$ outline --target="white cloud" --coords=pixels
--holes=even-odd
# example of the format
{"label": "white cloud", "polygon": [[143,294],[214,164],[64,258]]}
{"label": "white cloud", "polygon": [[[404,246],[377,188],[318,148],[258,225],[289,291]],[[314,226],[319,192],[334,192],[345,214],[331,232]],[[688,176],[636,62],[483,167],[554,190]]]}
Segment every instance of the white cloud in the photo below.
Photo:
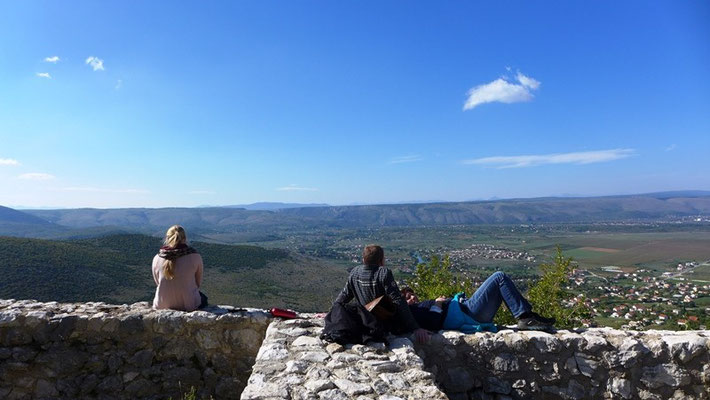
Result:
{"label": "white cloud", "polygon": [[59,190],[73,192],[84,192],[105,193],[128,194],[142,194],[149,193],[149,190],[137,189],[112,189],[92,187],[64,187]]}
{"label": "white cloud", "polygon": [[52,63],[56,64],[57,62],[61,60],[59,56],[53,56],[51,57],[46,57],[44,60],[44,62]]}
{"label": "white cloud", "polygon": [[611,149],[607,150],[580,152],[560,153],[541,155],[500,156],[487,157],[463,161],[463,164],[475,164],[495,166],[500,169],[505,168],[531,167],[548,164],[587,164],[612,161],[629,157],[635,155],[635,149]]}
{"label": "white cloud", "polygon": [[488,83],[471,88],[468,92],[468,97],[464,105],[463,110],[470,110],[481,104],[493,102],[510,103],[530,101],[534,97],[530,91],[537,90],[540,86],[540,82],[519,72],[518,71],[514,79],[503,77]]}
{"label": "white cloud", "polygon": [[117,79],[117,82],[115,86],[116,91],[117,90],[121,89],[123,81],[119,79],[118,81]]}
{"label": "white cloud", "polygon": [[44,72],[40,73],[36,73],[36,76],[39,77],[44,78],[51,79],[51,75],[47,72]]}
{"label": "white cloud", "polygon": [[409,156],[404,156],[396,157],[392,159],[387,163],[391,164],[395,164],[402,163],[414,162],[423,160],[422,156],[416,155],[407,155]]}
{"label": "white cloud", "polygon": [[18,176],[18,179],[27,180],[50,180],[55,178],[53,175],[45,173],[26,173]]}
{"label": "white cloud", "polygon": [[540,82],[532,78],[526,76],[520,72],[518,71],[516,75],[518,82],[525,87],[535,90],[539,88],[540,84]]}
{"label": "white cloud", "polygon": [[94,71],[104,70],[103,60],[98,58],[99,57],[91,56],[86,59],[85,63],[89,65],[93,68]]}
{"label": "white cloud", "polygon": [[14,159],[8,159],[0,158],[0,165],[4,165],[17,166],[21,164],[16,160]]}
{"label": "white cloud", "polygon": [[278,191],[318,191],[318,189],[316,188],[302,187],[295,184],[291,184],[285,187],[281,187],[276,189]]}
{"label": "white cloud", "polygon": [[189,191],[188,194],[200,195],[201,194],[214,194],[217,192],[205,190],[192,190],[194,191]]}
{"label": "white cloud", "polygon": [[666,152],[672,151],[676,149],[677,145],[675,144],[673,144],[671,145],[666,148],[665,149]]}

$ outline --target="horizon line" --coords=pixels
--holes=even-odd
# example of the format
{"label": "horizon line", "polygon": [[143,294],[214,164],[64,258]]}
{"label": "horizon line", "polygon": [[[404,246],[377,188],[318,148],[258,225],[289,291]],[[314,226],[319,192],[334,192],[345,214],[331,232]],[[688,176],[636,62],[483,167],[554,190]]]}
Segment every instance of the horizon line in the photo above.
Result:
{"label": "horizon line", "polygon": [[[286,204],[294,206],[287,208],[304,208],[310,206],[310,208],[329,207],[385,206],[388,205],[412,205],[454,203],[489,202],[519,200],[554,199],[595,198],[659,195],[678,193],[694,193],[699,197],[710,196],[710,189],[686,189],[682,190],[671,190],[637,193],[623,193],[599,195],[565,194],[523,197],[496,197],[462,200],[414,200],[391,202],[359,203],[339,204],[317,203],[297,203],[273,201],[261,201],[245,204],[207,205],[187,206],[161,206],[151,207],[147,206],[129,207],[91,207],[87,206],[71,207],[64,207],[42,206],[30,207],[19,205],[14,205],[0,206],[16,210],[67,210],[90,209],[108,210],[113,209],[165,209],[174,208],[189,209],[212,208],[242,208],[264,203],[273,204]],[[250,211],[269,211],[267,210],[247,210]]]}

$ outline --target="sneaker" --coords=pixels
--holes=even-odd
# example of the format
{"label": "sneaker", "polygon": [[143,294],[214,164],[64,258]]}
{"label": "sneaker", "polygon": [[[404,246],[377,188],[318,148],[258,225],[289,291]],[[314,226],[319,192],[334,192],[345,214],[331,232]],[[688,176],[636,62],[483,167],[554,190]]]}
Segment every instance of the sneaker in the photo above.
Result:
{"label": "sneaker", "polygon": [[519,330],[539,330],[543,331],[554,330],[553,323],[554,325],[555,319],[553,318],[547,318],[543,317],[536,313],[532,312],[529,317],[522,318],[519,320],[517,325]]}

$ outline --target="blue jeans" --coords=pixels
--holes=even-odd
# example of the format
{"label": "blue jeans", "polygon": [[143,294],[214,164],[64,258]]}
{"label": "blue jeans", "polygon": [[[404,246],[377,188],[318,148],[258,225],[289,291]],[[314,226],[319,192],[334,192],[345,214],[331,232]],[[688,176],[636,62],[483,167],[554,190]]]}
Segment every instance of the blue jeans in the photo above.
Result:
{"label": "blue jeans", "polygon": [[516,318],[532,309],[531,305],[521,294],[516,287],[513,281],[503,272],[495,272],[483,282],[473,295],[461,304],[466,306],[475,320],[482,323],[492,322],[495,314],[503,301]]}

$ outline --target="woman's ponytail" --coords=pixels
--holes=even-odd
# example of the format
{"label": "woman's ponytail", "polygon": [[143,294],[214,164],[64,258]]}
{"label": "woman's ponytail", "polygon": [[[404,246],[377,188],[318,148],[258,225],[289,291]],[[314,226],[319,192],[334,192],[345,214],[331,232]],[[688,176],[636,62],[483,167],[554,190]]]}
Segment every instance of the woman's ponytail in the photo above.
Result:
{"label": "woman's ponytail", "polygon": [[[179,245],[187,242],[186,234],[184,228],[178,225],[173,225],[167,230],[166,235],[164,241],[164,245],[171,248],[175,248]],[[175,261],[170,259],[166,259],[164,265],[164,274],[166,279],[170,280],[174,278]]]}

